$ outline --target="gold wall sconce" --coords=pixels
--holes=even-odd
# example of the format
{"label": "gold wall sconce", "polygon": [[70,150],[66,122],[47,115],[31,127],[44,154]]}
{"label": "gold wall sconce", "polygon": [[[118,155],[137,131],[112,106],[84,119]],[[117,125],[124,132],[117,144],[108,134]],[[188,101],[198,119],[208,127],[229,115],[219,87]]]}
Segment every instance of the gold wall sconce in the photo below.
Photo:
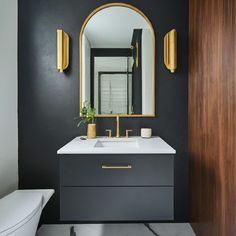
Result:
{"label": "gold wall sconce", "polygon": [[69,38],[68,34],[63,31],[64,30],[58,29],[57,32],[57,68],[59,72],[62,72],[68,67],[69,63]]}
{"label": "gold wall sconce", "polygon": [[135,65],[137,69],[139,65],[139,46],[137,41],[134,48],[133,44],[132,46],[131,44],[131,47],[130,47],[133,52],[134,50],[136,51],[131,53],[134,53],[135,57]]}
{"label": "gold wall sconce", "polygon": [[140,67],[139,66],[139,45],[137,41],[136,44],[136,58],[135,62],[136,64],[136,68]]}
{"label": "gold wall sconce", "polygon": [[170,70],[171,73],[174,73],[177,68],[177,33],[176,29],[173,29],[167,33],[164,38],[164,63],[168,70]]}

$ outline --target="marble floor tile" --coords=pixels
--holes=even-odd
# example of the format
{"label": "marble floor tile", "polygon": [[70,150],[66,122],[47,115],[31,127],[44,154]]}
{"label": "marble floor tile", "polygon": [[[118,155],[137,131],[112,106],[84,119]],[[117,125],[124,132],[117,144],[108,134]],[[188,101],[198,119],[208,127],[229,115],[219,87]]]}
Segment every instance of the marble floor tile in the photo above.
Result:
{"label": "marble floor tile", "polygon": [[[149,229],[148,229],[142,224],[76,224],[74,225],[74,230],[76,234],[76,236],[153,236]],[[37,236],[70,236],[70,229],[72,225],[42,225],[40,229],[38,231]]]}
{"label": "marble floor tile", "polygon": [[195,234],[192,229],[190,225],[191,224],[185,223],[158,223],[152,224],[153,223],[149,224],[150,228],[160,236],[195,236]]}
{"label": "marble floor tile", "polygon": [[60,224],[56,225],[42,225],[38,231],[36,236],[70,236],[70,230],[73,225],[74,227],[74,231],[76,234],[76,236],[152,236],[156,235],[161,236],[195,236],[189,224],[173,224],[161,223],[159,224],[150,224],[150,228],[157,233],[152,233],[149,229],[142,224],[79,224],[71,225],[67,224],[61,225]]}

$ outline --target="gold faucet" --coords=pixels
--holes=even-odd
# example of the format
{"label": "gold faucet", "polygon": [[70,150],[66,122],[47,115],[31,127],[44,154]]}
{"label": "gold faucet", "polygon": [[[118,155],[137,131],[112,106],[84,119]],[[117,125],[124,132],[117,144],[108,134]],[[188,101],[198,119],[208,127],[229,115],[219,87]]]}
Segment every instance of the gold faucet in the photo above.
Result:
{"label": "gold faucet", "polygon": [[120,136],[120,117],[118,114],[116,117],[116,138],[119,138]]}
{"label": "gold faucet", "polygon": [[124,137],[129,138],[129,132],[132,132],[134,130],[127,129],[126,132],[126,136]]}
{"label": "gold faucet", "polygon": [[104,131],[108,132],[108,138],[111,138],[112,136],[112,130],[111,129],[107,129]]}

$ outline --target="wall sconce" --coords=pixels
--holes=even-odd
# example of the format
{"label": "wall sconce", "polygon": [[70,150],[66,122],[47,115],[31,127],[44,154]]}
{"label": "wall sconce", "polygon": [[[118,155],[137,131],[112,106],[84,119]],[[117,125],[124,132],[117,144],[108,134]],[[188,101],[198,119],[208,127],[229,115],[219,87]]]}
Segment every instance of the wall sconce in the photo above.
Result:
{"label": "wall sconce", "polygon": [[58,29],[57,32],[57,70],[58,68],[59,72],[62,72],[68,67],[69,63],[69,38],[68,34],[63,31],[64,30]]}
{"label": "wall sconce", "polygon": [[[132,55],[136,57],[134,59],[136,68],[138,68],[139,64],[139,46],[137,41],[134,48],[133,44],[132,46],[131,44],[131,47],[130,47],[132,51]],[[135,53],[134,51],[135,49]]]}
{"label": "wall sconce", "polygon": [[136,58],[135,60],[136,66],[137,69],[139,65],[139,45],[137,41],[136,44]]}
{"label": "wall sconce", "polygon": [[171,73],[174,73],[177,67],[177,31],[174,29],[173,29],[165,35],[164,40],[164,63],[168,70],[170,70]]}

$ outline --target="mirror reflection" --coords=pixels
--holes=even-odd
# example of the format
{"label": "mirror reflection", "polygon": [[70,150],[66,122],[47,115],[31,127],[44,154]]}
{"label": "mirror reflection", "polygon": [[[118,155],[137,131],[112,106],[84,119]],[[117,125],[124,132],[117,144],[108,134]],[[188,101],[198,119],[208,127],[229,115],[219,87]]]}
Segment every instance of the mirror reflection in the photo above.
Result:
{"label": "mirror reflection", "polygon": [[83,30],[81,37],[81,66],[82,71],[81,76],[81,105],[85,102],[90,103],[92,107],[95,107],[97,115],[113,115],[117,114],[130,115],[154,115],[154,110],[155,106],[154,101],[155,93],[154,84],[154,35],[153,30],[149,22],[138,12],[130,8],[122,6],[112,6],[103,9],[95,13],[88,21]]}

